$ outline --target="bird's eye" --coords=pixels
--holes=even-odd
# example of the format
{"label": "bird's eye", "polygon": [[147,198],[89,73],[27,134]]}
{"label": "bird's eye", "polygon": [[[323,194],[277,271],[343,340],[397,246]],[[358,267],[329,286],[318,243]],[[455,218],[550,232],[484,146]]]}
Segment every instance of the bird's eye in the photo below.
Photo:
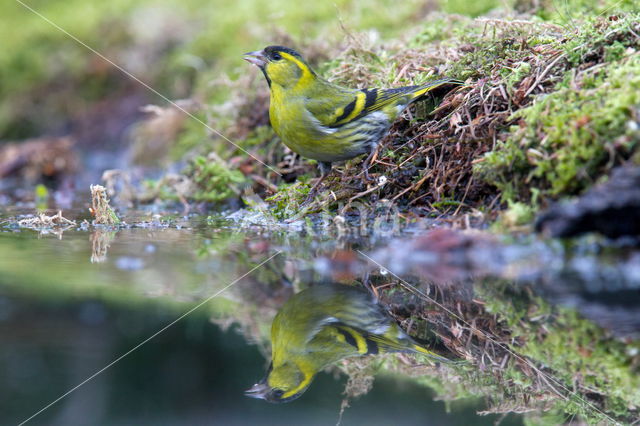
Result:
{"label": "bird's eye", "polygon": [[272,57],[274,60],[278,60],[282,59],[282,57],[278,52],[274,52],[272,55]]}
{"label": "bird's eye", "polygon": [[283,396],[284,392],[285,391],[280,389],[276,389],[273,391],[273,395],[277,398],[281,398]]}

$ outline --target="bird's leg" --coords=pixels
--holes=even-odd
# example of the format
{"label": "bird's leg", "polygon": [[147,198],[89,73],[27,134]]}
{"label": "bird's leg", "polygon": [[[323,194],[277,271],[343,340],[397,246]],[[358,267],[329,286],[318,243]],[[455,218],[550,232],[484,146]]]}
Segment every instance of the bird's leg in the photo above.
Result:
{"label": "bird's leg", "polygon": [[378,145],[374,145],[371,151],[368,156],[363,163],[363,176],[365,180],[365,181],[369,182],[373,180],[370,176],[369,173],[369,169],[371,166],[371,164],[377,156],[378,149]]}
{"label": "bird's leg", "polygon": [[330,173],[333,165],[329,162],[318,162],[318,169],[320,170],[321,174],[320,178],[319,178],[310,191],[307,197],[301,205],[305,205],[314,199],[316,195],[318,188]]}

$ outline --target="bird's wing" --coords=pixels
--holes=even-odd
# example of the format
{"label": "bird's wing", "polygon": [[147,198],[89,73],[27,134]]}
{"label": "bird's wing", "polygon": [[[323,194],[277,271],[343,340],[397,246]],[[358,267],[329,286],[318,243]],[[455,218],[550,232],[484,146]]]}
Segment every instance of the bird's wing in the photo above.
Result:
{"label": "bird's wing", "polygon": [[330,128],[336,128],[353,121],[369,113],[379,110],[393,101],[393,97],[391,93],[385,95],[386,91],[377,89],[362,89],[364,90],[340,91],[336,91],[336,93],[325,97],[317,97],[309,99],[305,104],[308,111],[324,126]]}
{"label": "bird's wing", "polygon": [[370,340],[366,339],[366,332],[350,326],[340,323],[327,325],[320,330],[308,344],[306,349],[316,353],[329,352],[338,355],[338,359],[348,356],[357,355],[365,355],[378,353],[378,346]]}
{"label": "bird's wing", "polygon": [[448,363],[451,361],[415,343],[412,339],[405,335],[404,337],[396,339],[383,335],[367,333],[366,331],[347,326],[337,325],[336,327],[340,333],[344,335],[346,342],[351,344],[357,349],[359,354],[366,355],[394,352],[411,352],[424,354],[433,359],[442,362]]}
{"label": "bird's wing", "polygon": [[[428,93],[444,86],[445,93],[451,90],[452,86],[464,84],[461,81],[444,77],[443,79],[435,80],[422,85],[410,86],[388,89],[365,89],[364,92],[374,92],[375,96],[375,100],[369,106],[365,108],[365,114],[382,109],[390,105],[404,107],[410,103],[424,96]],[[436,96],[442,96],[443,92],[440,90]],[[373,94],[368,96],[374,96]]]}
{"label": "bird's wing", "polygon": [[340,88],[336,86],[327,87],[325,95],[309,98],[305,103],[306,108],[324,127],[336,128],[348,123],[373,112],[382,110],[389,106],[397,106],[404,107],[414,100],[439,87],[446,84],[458,84],[456,80],[442,79],[418,86],[410,86],[388,89],[372,89],[352,90]]}
{"label": "bird's wing", "polygon": [[307,349],[317,351],[321,351],[328,348],[335,350],[342,348],[341,352],[345,351],[353,354],[366,355],[388,352],[411,351],[416,351],[413,347],[412,343],[408,341],[394,341],[384,336],[372,334],[364,329],[340,322],[327,324],[318,331],[308,343]]}
{"label": "bird's wing", "polygon": [[314,299],[317,309],[312,309],[313,313],[310,317],[305,328],[307,330],[306,339],[307,344],[320,332],[328,327],[347,326],[366,334],[383,334],[389,330],[390,320],[380,305],[373,300],[371,295],[363,290],[343,285],[338,285],[334,287],[322,287],[315,290],[317,296],[323,294],[318,294],[322,290],[328,291],[328,297],[321,300],[325,303],[320,303],[320,299]]}
{"label": "bird's wing", "polygon": [[339,321],[337,318],[330,316],[323,318],[316,322],[312,328],[309,331],[306,336],[306,344],[310,343],[327,325],[338,323]]}
{"label": "bird's wing", "polygon": [[363,329],[342,323],[333,323],[324,327],[322,332],[318,333],[318,337],[321,337],[325,344],[328,336],[335,344],[343,346],[351,346],[353,351],[361,355],[369,355],[381,353],[398,352],[411,352],[424,354],[435,360],[447,363],[451,361],[446,358],[435,353],[418,344],[402,332],[398,333],[398,337],[392,337],[388,335],[376,334],[371,333]]}

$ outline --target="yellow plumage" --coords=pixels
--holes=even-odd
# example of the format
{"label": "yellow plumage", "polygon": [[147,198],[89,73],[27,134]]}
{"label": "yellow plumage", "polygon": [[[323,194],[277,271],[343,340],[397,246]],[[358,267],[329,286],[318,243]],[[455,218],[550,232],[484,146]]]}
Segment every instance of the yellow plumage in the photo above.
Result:
{"label": "yellow plumage", "polygon": [[[272,126],[285,145],[298,154],[318,161],[322,176],[310,196],[329,172],[333,162],[347,160],[366,153],[372,153],[377,144],[386,133],[397,116],[411,103],[438,89],[441,94],[460,82],[450,79],[435,80],[424,85],[387,89],[350,89],[333,84],[318,76],[300,55],[292,49],[280,46],[269,46],[263,50],[246,54],[245,59],[259,67],[267,80],[271,93],[269,114]],[[368,178],[368,158],[364,165],[366,178]]]}
{"label": "yellow plumage", "polygon": [[284,402],[297,398],[306,390],[317,373],[325,367],[345,358],[392,352],[410,352],[424,354],[433,360],[448,362],[447,359],[419,345],[402,330],[386,313],[371,295],[355,287],[334,284],[314,286],[295,295],[284,304],[274,319],[271,332],[272,350],[272,362],[266,378],[248,391],[248,395],[272,402]]}

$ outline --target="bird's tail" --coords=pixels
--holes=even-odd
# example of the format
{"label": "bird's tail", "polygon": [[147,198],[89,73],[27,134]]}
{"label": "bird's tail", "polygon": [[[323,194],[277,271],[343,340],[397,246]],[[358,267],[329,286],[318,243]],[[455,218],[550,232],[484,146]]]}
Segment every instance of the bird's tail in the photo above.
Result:
{"label": "bird's tail", "polygon": [[456,87],[463,85],[465,83],[462,81],[450,78],[442,78],[444,79],[435,80],[418,87],[412,92],[412,96],[411,100],[412,102],[420,99],[428,95],[432,95],[437,98],[441,97]]}
{"label": "bird's tail", "polygon": [[455,361],[453,361],[425,348],[417,344],[413,344],[413,349],[417,352],[425,355],[432,359],[432,360],[441,362],[446,363],[455,363]]}

